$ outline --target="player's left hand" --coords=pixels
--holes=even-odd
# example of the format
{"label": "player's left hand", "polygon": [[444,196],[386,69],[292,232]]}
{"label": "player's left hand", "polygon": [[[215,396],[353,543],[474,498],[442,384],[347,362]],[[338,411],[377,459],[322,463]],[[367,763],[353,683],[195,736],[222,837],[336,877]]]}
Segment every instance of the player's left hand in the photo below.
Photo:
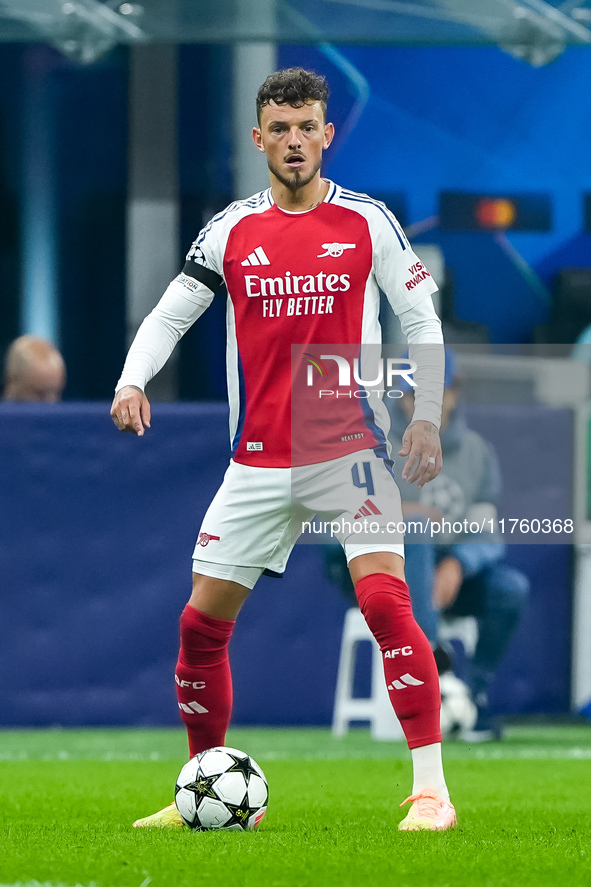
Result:
{"label": "player's left hand", "polygon": [[144,392],[135,386],[129,385],[122,388],[116,393],[110,412],[111,418],[119,430],[132,433],[143,437],[145,429],[151,427],[151,410],[149,401]]}
{"label": "player's left hand", "polygon": [[402,447],[397,454],[407,458],[402,474],[402,478],[410,483],[417,481],[417,489],[421,489],[427,482],[435,478],[440,472],[442,465],[442,453],[438,430],[431,422],[420,420],[412,422],[407,428],[402,439]]}

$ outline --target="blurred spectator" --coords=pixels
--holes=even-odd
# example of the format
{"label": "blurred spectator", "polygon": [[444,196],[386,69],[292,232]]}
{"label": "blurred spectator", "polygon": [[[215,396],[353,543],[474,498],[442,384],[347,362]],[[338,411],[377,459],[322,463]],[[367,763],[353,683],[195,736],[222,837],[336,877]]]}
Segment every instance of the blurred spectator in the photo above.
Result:
{"label": "blurred spectator", "polygon": [[13,341],[7,350],[5,358],[3,401],[55,403],[60,401],[66,382],[66,367],[62,355],[49,341],[32,335],[23,335]]}
{"label": "blurred spectator", "polygon": [[[500,730],[490,716],[487,691],[517,626],[529,589],[528,578],[505,562],[505,546],[496,525],[496,503],[500,493],[501,481],[497,457],[491,445],[467,425],[462,407],[456,356],[446,348],[446,370],[440,435],[443,454],[443,467],[440,475],[419,491],[400,479],[397,463],[394,469],[402,496],[405,521],[418,520],[426,528],[428,520],[466,526],[479,524],[487,529],[484,533],[437,532],[437,543],[430,542],[430,536],[421,532],[407,533],[405,541],[405,572],[411,595],[415,617],[436,651],[439,646],[440,616],[475,616],[478,624],[478,639],[474,656],[468,663],[467,681],[478,710],[478,719],[473,731],[464,737],[473,741],[500,738]],[[394,454],[400,447],[400,440],[413,409],[413,394],[408,390],[391,408],[392,427],[391,438]],[[445,669],[445,657],[440,656],[441,670]]]}

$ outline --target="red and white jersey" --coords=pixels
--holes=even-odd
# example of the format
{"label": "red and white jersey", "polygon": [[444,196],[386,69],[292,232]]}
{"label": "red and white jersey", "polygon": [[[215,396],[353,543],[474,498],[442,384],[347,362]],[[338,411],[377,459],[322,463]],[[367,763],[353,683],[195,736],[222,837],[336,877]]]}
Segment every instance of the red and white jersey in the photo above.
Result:
{"label": "red and white jersey", "polygon": [[[366,401],[340,399],[329,411],[320,401],[315,415],[306,417],[315,431],[296,452],[292,450],[292,345],[300,345],[302,353],[318,357],[317,345],[335,344],[357,346],[382,342],[379,321],[380,287],[398,315],[410,309],[438,289],[429,273],[413,251],[397,220],[384,204],[330,182],[325,200],[309,212],[293,213],[280,209],[273,201],[270,189],[231,205],[211,220],[199,235],[188,254],[183,273],[214,290],[224,281],[227,288],[227,363],[232,451],[234,461],[253,466],[284,467],[333,459],[369,447],[382,447],[386,456],[387,411],[383,405],[369,407]],[[321,383],[330,389],[330,379]]]}

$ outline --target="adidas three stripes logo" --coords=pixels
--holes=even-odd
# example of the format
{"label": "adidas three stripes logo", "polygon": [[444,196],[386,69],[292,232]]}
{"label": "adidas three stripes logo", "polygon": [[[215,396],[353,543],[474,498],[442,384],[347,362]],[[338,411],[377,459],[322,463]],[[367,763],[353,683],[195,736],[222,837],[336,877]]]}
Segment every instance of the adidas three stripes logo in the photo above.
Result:
{"label": "adidas three stripes logo", "polygon": [[181,710],[189,714],[201,714],[208,713],[208,709],[201,705],[195,701],[188,703],[188,704],[179,702],[178,705]]}
{"label": "adidas three stripes logo", "polygon": [[246,259],[241,262],[241,266],[247,266],[270,265],[270,261],[261,246],[258,246]]}
{"label": "adidas three stripes logo", "polygon": [[408,673],[406,673],[399,678],[401,679],[397,679],[392,682],[393,683],[388,685],[388,690],[401,689],[405,689],[409,686],[419,686],[424,684],[424,682],[417,679]]}

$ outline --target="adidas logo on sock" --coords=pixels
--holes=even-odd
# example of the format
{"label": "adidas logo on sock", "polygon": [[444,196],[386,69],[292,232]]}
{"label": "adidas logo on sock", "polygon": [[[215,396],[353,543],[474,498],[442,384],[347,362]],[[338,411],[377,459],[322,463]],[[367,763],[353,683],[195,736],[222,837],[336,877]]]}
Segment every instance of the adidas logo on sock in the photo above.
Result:
{"label": "adidas logo on sock", "polygon": [[392,684],[388,685],[388,690],[401,689],[405,689],[409,686],[419,686],[424,684],[424,682],[417,679],[408,673],[401,676],[401,678],[393,681]]}
{"label": "adidas logo on sock", "polygon": [[270,265],[270,261],[261,246],[258,246],[246,259],[241,262],[241,266],[247,266]]}
{"label": "adidas logo on sock", "polygon": [[187,704],[179,702],[178,705],[181,710],[188,714],[199,714],[208,713],[208,710],[197,702],[193,701]]}

